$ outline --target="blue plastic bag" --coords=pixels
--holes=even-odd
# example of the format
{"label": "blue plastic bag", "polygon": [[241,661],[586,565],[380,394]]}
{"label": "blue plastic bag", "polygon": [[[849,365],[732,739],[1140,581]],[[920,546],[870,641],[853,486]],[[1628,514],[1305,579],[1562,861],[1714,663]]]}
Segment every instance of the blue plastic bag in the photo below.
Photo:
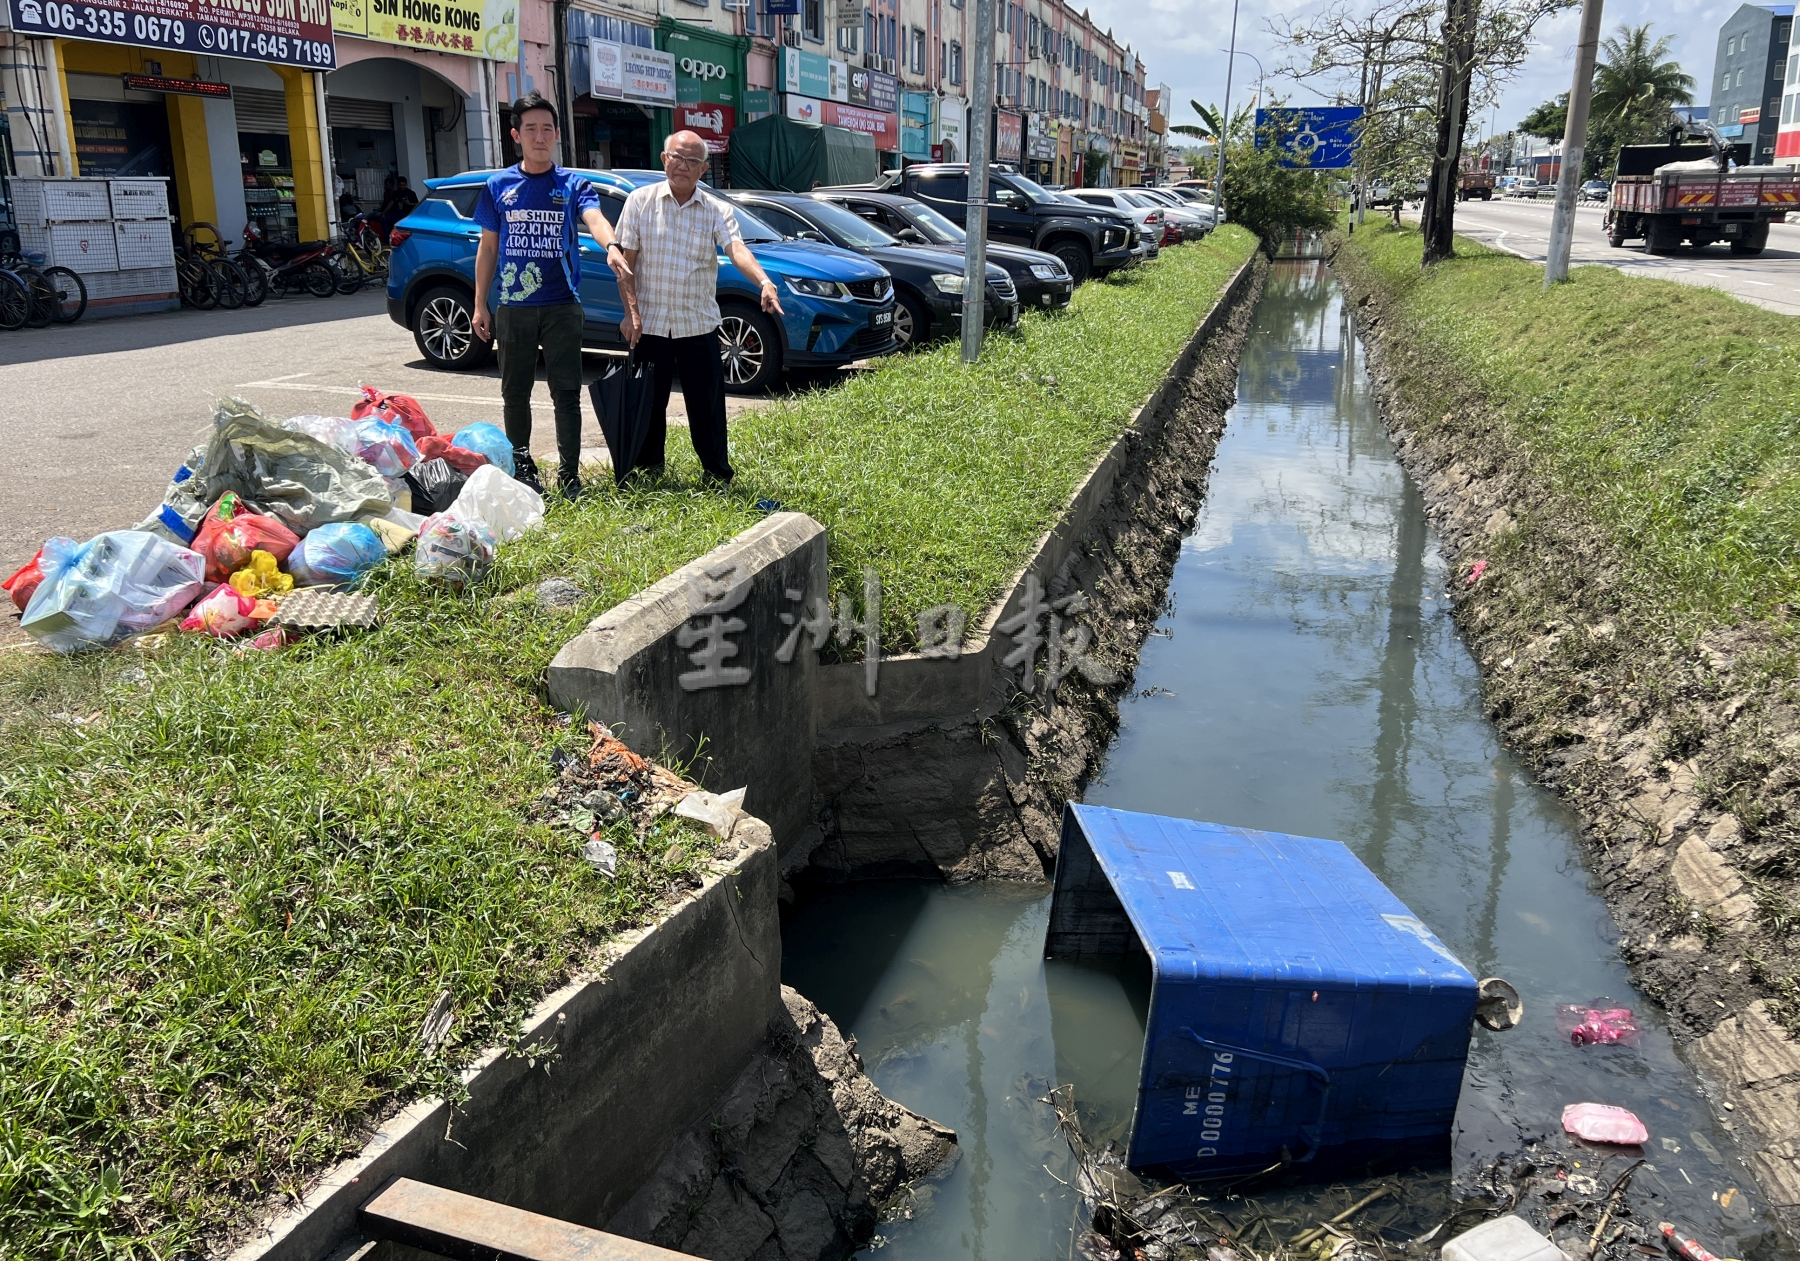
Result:
{"label": "blue plastic bag", "polygon": [[510,477],[515,475],[512,444],[500,428],[487,422],[478,422],[462,428],[453,437],[452,444],[485,456],[489,463],[499,468]]}
{"label": "blue plastic bag", "polygon": [[418,461],[420,454],[411,434],[402,425],[387,423],[372,416],[355,422],[349,431],[344,449],[372,466],[386,478],[397,478]]}
{"label": "blue plastic bag", "polygon": [[360,523],[334,523],[316,527],[304,537],[289,558],[290,569],[298,586],[333,586],[354,585],[376,566],[388,558],[386,548],[372,529]]}
{"label": "blue plastic bag", "polygon": [[46,541],[37,564],[44,577],[24,610],[20,626],[38,642],[61,653],[101,646],[160,624],[184,610],[206,589],[204,556],[144,531],[113,531],[81,544],[63,537]]}

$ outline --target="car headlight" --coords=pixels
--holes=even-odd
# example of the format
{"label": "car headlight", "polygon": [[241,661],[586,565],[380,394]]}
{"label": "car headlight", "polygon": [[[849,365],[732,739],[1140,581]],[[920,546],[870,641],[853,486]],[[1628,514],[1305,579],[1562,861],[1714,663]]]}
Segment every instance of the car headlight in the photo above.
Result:
{"label": "car headlight", "polygon": [[1065,274],[1061,267],[1051,264],[1038,264],[1031,267],[1033,276],[1042,280],[1056,280],[1064,278]]}
{"label": "car headlight", "polygon": [[847,290],[840,282],[807,278],[803,277],[790,276],[785,279],[787,284],[794,293],[805,296],[821,298],[838,298],[848,296]]}
{"label": "car headlight", "polygon": [[965,276],[961,274],[949,273],[935,273],[931,278],[934,285],[941,293],[953,295],[962,295],[965,290]]}

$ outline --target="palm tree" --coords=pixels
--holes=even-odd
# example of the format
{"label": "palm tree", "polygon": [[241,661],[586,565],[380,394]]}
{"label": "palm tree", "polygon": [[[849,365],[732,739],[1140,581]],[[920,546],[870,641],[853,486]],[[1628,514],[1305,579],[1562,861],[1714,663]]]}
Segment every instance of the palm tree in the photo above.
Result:
{"label": "palm tree", "polygon": [[[1206,106],[1191,100],[1189,105],[1201,119],[1200,125],[1180,124],[1170,127],[1171,131],[1213,142],[1218,140],[1223,130],[1223,108],[1215,106]],[[1250,115],[1250,106],[1241,108],[1233,114],[1230,125],[1230,132],[1236,133],[1242,130],[1247,123]]]}
{"label": "palm tree", "polygon": [[1591,108],[1592,128],[1621,144],[1653,138],[1667,127],[1673,106],[1691,104],[1696,80],[1672,60],[1665,60],[1672,38],[1666,35],[1651,42],[1649,22],[1641,26],[1620,25],[1618,33],[1602,42],[1606,60],[1596,67]]}

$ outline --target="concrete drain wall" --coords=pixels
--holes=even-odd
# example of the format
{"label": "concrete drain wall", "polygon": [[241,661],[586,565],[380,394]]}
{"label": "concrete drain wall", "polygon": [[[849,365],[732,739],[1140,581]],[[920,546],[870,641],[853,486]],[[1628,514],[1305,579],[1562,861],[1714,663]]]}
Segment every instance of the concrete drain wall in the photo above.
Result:
{"label": "concrete drain wall", "polygon": [[[494,1048],[464,1073],[470,1098],[455,1108],[433,1098],[404,1109],[293,1206],[222,1249],[235,1261],[326,1261],[357,1235],[357,1210],[400,1176],[565,1220],[716,1254],[798,1259],[849,1244],[873,1222],[871,1204],[955,1157],[955,1135],[879,1096],[833,1026],[800,995],[781,993],[778,900],[790,877],[829,880],[897,875],[1040,878],[1053,860],[1060,797],[1073,795],[1108,735],[1109,689],[1128,673],[1161,598],[1184,528],[1192,522],[1235,379],[1237,355],[1266,263],[1245,263],[1154,394],[1087,476],[1004,596],[971,629],[958,655],[915,653],[882,659],[873,697],[864,663],[821,664],[806,643],[815,600],[829,601],[825,528],[804,514],[780,512],[599,617],[557,655],[547,674],[551,702],[611,727],[643,754],[688,762],[707,789],[748,788],[737,853],[664,920],[614,942],[604,968],[547,997],[526,1024],[520,1044],[554,1044],[557,1058],[534,1066]],[[1024,600],[1062,606],[1065,629],[1093,635],[1084,703],[1020,708],[1005,619]],[[818,1134],[891,1135],[867,1140],[814,1148]]]}

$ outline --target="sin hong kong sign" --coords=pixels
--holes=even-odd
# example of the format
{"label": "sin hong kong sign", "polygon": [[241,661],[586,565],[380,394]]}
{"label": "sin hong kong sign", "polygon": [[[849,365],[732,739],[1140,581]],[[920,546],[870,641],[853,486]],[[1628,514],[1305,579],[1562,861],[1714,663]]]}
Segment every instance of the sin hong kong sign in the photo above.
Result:
{"label": "sin hong kong sign", "polygon": [[233,0],[227,5],[200,0],[109,0],[103,3],[71,3],[64,0],[12,0],[12,29],[26,35],[73,38],[136,46],[179,50],[204,55],[220,55],[319,69],[336,67],[330,0]]}

